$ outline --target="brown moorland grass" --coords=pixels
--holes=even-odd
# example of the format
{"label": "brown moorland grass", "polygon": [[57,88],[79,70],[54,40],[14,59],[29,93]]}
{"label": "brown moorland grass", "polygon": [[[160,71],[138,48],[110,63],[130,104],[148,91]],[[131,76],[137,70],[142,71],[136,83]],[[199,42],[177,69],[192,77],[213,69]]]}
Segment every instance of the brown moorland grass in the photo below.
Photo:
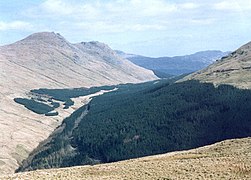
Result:
{"label": "brown moorland grass", "polygon": [[94,179],[160,179],[164,180],[177,179],[233,179],[240,180],[251,179],[251,138],[244,138],[242,139],[236,139],[223,141],[215,144],[199,148],[186,151],[171,152],[166,154],[151,156],[123,161],[113,163],[90,166],[81,166],[66,168],[44,170],[40,170],[14,174],[7,176],[0,177],[0,179],[30,179],[28,180],[37,179]]}

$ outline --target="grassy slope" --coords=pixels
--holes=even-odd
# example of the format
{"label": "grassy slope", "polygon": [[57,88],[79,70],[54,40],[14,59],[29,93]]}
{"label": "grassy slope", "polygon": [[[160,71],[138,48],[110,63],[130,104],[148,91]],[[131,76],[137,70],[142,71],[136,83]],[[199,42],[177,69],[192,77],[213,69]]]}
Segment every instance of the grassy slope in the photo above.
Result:
{"label": "grassy slope", "polygon": [[1,179],[77,179],[239,179],[251,179],[251,138],[240,139],[228,140],[208,146],[187,151],[173,152],[161,155],[158,155],[135,159],[106,164],[90,166],[80,166],[68,168],[33,171],[11,175],[0,178]]}

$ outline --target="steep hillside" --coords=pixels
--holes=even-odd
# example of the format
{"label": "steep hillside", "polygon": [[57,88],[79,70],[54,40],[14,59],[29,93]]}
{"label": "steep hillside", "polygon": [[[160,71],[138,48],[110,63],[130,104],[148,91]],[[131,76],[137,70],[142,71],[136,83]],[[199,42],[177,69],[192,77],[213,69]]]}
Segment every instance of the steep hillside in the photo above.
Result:
{"label": "steep hillside", "polygon": [[251,136],[251,119],[246,117],[251,117],[251,90],[242,90],[226,85],[222,85],[216,88],[212,84],[200,83],[196,81],[188,81],[180,83],[172,83],[176,80],[160,80],[156,81],[135,85],[123,85],[117,86],[117,90],[95,98],[86,106],[81,107],[68,118],[64,120],[62,125],[52,134],[48,140],[41,144],[36,150],[32,152],[27,160],[23,162],[18,171],[34,170],[35,169],[63,167],[88,164],[105,163],[156,154],[179,150],[189,149],[214,143],[225,139],[245,137]]}
{"label": "steep hillside", "polygon": [[189,55],[182,56],[168,57],[164,57],[152,58],[138,55],[128,54],[125,53],[121,51],[116,51],[120,56],[126,58],[132,62],[140,66],[148,69],[153,70],[158,77],[170,77],[170,75],[174,75],[185,74],[193,72],[201,69],[206,67],[211,64],[216,60],[220,58],[229,54],[229,52],[223,52],[214,50],[211,51],[203,51],[199,52]]}
{"label": "steep hillside", "polygon": [[195,79],[204,82],[210,82],[216,84],[214,85],[225,84],[229,84],[237,87],[246,89],[246,88],[250,89],[251,87],[251,42],[250,42],[245,45],[241,47],[227,56],[222,58],[210,66],[200,71],[194,73],[184,78],[183,80]]}
{"label": "steep hillside", "polygon": [[[47,116],[30,111],[20,104],[16,103],[13,99],[17,98],[23,102],[22,98],[26,98],[32,95],[28,92],[32,89],[45,88],[68,88],[85,87],[116,84],[129,82],[136,83],[156,79],[156,76],[150,71],[137,66],[127,60],[120,57],[105,44],[97,42],[92,42],[73,44],[64,39],[60,34],[44,32],[34,34],[16,43],[0,47],[0,147],[0,174],[14,172],[18,165],[28,154],[33,149],[43,140],[61,123],[64,118],[68,116],[75,110],[84,104],[89,101],[89,97],[83,98],[83,102],[75,99],[75,106],[68,109],[58,109],[59,114],[54,116]],[[57,106],[63,102],[52,102]],[[33,99],[38,97],[32,97]]]}
{"label": "steep hillside", "polygon": [[[106,45],[98,42],[84,42],[77,44],[71,44],[59,34],[43,32],[31,35],[23,40],[22,40],[10,45],[0,47],[1,63],[2,70],[1,74],[2,84],[10,86],[15,83],[20,91],[30,89],[41,87],[47,88],[56,87],[87,87],[101,85],[115,84],[129,82],[139,82],[156,79],[152,72],[136,66],[128,61],[117,56],[115,52]],[[15,76],[12,75],[15,71]],[[36,81],[33,80],[35,76]],[[11,73],[12,76],[8,77]]]}
{"label": "steep hillside", "polygon": [[243,139],[238,139],[228,140],[208,146],[203,147],[187,151],[174,152],[165,154],[129,160],[113,163],[98,165],[55,169],[34,171],[30,172],[20,173],[3,177],[0,177],[0,179],[28,179],[32,180],[47,179],[114,179],[181,179],[219,179],[248,180],[251,176],[251,138],[245,138]]}

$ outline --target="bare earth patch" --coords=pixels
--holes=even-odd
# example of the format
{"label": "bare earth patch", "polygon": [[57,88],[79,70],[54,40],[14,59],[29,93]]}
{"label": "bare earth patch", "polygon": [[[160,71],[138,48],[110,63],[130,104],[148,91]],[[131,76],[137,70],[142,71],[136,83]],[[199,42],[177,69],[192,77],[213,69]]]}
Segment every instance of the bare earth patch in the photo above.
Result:
{"label": "bare earth patch", "polygon": [[113,163],[90,166],[80,166],[68,168],[42,170],[20,173],[2,177],[1,179],[161,179],[165,180],[172,179],[233,179],[240,180],[251,179],[251,138],[244,138],[242,139],[227,140],[215,144],[191,150],[174,152],[161,155],[152,156],[124,161]]}

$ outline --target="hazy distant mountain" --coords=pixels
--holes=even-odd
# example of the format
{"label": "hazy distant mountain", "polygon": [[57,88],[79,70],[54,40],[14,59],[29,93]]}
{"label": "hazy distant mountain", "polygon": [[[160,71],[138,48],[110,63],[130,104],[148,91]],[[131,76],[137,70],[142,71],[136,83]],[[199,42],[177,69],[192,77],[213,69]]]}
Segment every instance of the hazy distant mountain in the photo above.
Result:
{"label": "hazy distant mountain", "polygon": [[251,42],[249,42],[227,56],[222,58],[213,64],[206,68],[200,71],[194,73],[184,78],[184,80],[193,79],[199,80],[205,82],[210,82],[216,84],[214,85],[224,84],[228,84],[236,86],[240,88],[249,89],[251,89]]}
{"label": "hazy distant mountain", "polygon": [[[116,84],[129,82],[136,83],[156,79],[157,77],[150,71],[136,65],[127,60],[122,58],[106,45],[98,42],[85,42],[74,44],[70,43],[59,34],[46,32],[33,34],[26,38],[13,44],[0,47],[0,141],[0,152],[1,156],[0,161],[0,174],[8,172],[13,172],[23,158],[25,158],[31,150],[37,146],[39,142],[46,138],[63,120],[63,116],[51,117],[46,117],[27,110],[19,104],[15,103],[13,99],[17,97],[27,97],[28,90],[39,88],[62,88],[85,87]],[[64,116],[70,115],[66,113]]]}
{"label": "hazy distant mountain", "polygon": [[115,50],[116,53],[122,57],[127,59],[130,58],[137,57],[140,55],[130,54],[129,54],[119,50]]}
{"label": "hazy distant mountain", "polygon": [[116,51],[119,55],[142,67],[149,69],[154,71],[156,75],[159,75],[159,77],[165,76],[165,74],[168,76],[173,75],[177,75],[189,73],[199,70],[206,67],[212,63],[216,60],[221,58],[221,57],[225,56],[230,53],[228,52],[224,52],[215,50],[212,50],[208,51],[204,51],[198,52],[194,54],[182,56],[168,57],[161,57],[155,58],[142,56],[138,55],[128,54],[121,51]]}

